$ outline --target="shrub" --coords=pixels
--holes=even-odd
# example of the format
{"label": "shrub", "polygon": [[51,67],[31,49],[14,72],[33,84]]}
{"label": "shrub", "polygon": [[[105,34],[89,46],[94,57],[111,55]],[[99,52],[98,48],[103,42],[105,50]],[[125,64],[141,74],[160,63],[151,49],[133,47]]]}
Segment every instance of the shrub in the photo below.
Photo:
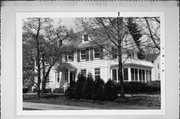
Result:
{"label": "shrub", "polygon": [[86,76],[85,78],[82,74],[78,74],[78,79],[75,86],[73,90],[73,96],[74,94],[75,98],[79,99],[82,98],[82,94],[83,86],[86,80]]}
{"label": "shrub", "polygon": [[62,88],[57,88],[53,90],[53,93],[64,93],[64,89]]}
{"label": "shrub", "polygon": [[66,98],[72,99],[70,98],[75,98],[74,91],[75,93],[74,89],[75,91],[75,87],[70,87],[72,86],[68,87],[66,91],[65,90],[65,94]]}
{"label": "shrub", "polygon": [[29,88],[23,88],[23,93],[27,93],[29,90]]}
{"label": "shrub", "polygon": [[115,88],[116,86],[114,82],[110,79],[109,79],[104,86],[104,99],[106,100],[110,100],[108,101],[113,100],[114,100],[118,98],[118,95],[116,94],[118,94]]}
{"label": "shrub", "polygon": [[99,77],[98,76],[95,80],[92,92],[92,99],[97,100],[103,100],[103,95],[104,81]]}
{"label": "shrub", "polygon": [[[47,88],[49,89],[45,89],[45,93],[51,93],[52,92],[51,88]],[[41,92],[43,92],[42,89]]]}
{"label": "shrub", "polygon": [[82,94],[83,98],[88,99],[92,99],[92,95],[93,91],[92,93],[94,84],[93,78],[91,73],[89,73],[87,78],[83,86],[83,92],[82,90],[83,96]]}
{"label": "shrub", "polygon": [[[151,93],[149,94],[158,93],[160,92],[160,83],[152,81],[152,82],[145,83],[141,82],[124,82],[124,92],[130,94],[135,94],[144,93],[148,94]],[[120,85],[118,84],[116,88],[116,89],[120,94]]]}

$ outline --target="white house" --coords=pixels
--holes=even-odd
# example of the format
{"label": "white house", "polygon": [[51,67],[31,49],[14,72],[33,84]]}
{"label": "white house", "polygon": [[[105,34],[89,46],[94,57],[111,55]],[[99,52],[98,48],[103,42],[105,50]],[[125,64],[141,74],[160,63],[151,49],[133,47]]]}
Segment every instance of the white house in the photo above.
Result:
{"label": "white house", "polygon": [[[64,54],[62,60],[63,62],[55,65],[50,72],[49,77],[49,83],[47,83],[47,88],[51,88],[52,90],[56,88],[62,88],[66,89],[69,84],[72,80],[77,80],[77,74],[82,73],[85,77],[90,71],[94,77],[96,76],[100,76],[105,82],[109,79],[119,82],[118,77],[118,64],[117,51],[109,41],[97,42],[101,45],[97,45],[97,43],[91,41],[91,40],[88,36],[88,34],[84,33],[81,38],[75,41],[73,41],[69,44],[76,46],[76,48],[72,48],[69,52]],[[146,55],[145,59],[143,60],[137,58],[137,50],[133,49],[122,49],[122,54],[124,81],[133,81],[146,82],[154,80],[160,80],[160,74],[159,63],[160,57],[159,59],[159,54],[156,54]],[[108,53],[107,50],[111,50],[111,53]],[[65,47],[68,47],[68,43],[67,46]]]}

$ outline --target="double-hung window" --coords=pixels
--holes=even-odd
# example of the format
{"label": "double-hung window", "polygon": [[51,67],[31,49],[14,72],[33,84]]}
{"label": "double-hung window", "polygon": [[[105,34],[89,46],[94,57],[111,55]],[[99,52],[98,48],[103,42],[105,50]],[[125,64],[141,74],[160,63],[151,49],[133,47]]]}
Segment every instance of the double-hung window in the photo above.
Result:
{"label": "double-hung window", "polygon": [[95,78],[100,77],[100,68],[95,68]]}
{"label": "double-hung window", "polygon": [[98,47],[96,48],[94,48],[94,58],[100,58],[100,48]]}
{"label": "double-hung window", "polygon": [[86,69],[82,69],[81,72],[81,73],[85,78],[86,76]]}
{"label": "double-hung window", "polygon": [[86,50],[81,50],[81,60],[86,60]]}
{"label": "double-hung window", "polygon": [[84,42],[88,41],[88,34],[84,34]]}
{"label": "double-hung window", "polygon": [[67,56],[68,61],[73,61],[73,52],[69,52]]}

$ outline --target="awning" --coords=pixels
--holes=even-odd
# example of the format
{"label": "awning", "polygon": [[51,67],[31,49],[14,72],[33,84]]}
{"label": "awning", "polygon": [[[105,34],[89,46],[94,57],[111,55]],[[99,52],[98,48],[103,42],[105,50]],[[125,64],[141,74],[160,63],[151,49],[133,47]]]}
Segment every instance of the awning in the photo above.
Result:
{"label": "awning", "polygon": [[57,71],[62,71],[60,72],[70,70],[72,71],[75,71],[77,68],[71,64],[69,63],[60,63],[56,68]]}

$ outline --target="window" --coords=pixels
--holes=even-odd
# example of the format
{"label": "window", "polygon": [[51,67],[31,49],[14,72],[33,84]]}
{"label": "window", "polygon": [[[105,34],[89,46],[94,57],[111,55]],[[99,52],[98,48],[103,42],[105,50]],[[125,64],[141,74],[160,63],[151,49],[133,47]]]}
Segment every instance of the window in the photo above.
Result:
{"label": "window", "polygon": [[142,78],[142,71],[143,70],[139,69],[139,79],[141,82]]}
{"label": "window", "polygon": [[84,41],[88,41],[88,34],[84,34]]}
{"label": "window", "polygon": [[100,58],[100,48],[94,48],[94,58]]}
{"label": "window", "polygon": [[98,77],[100,77],[100,68],[95,68],[95,78]]}
{"label": "window", "polygon": [[60,77],[59,72],[55,72],[55,81],[58,82],[60,81]]}
{"label": "window", "polygon": [[135,80],[134,77],[135,71],[134,73],[134,68],[131,68],[131,80],[134,81]]}
{"label": "window", "polygon": [[135,79],[137,82],[138,78],[138,69],[135,69]]}
{"label": "window", "polygon": [[81,50],[81,60],[85,60],[86,58],[86,50]]}
{"label": "window", "polygon": [[113,81],[117,81],[117,74],[116,69],[112,69],[112,79]]}
{"label": "window", "polygon": [[128,80],[128,68],[124,68],[124,80]]}
{"label": "window", "polygon": [[86,77],[86,69],[82,69],[84,70],[81,70],[81,74],[85,77]]}
{"label": "window", "polygon": [[67,56],[68,61],[73,61],[73,52],[69,52]]}
{"label": "window", "polygon": [[145,70],[142,70],[142,80],[145,81]]}

